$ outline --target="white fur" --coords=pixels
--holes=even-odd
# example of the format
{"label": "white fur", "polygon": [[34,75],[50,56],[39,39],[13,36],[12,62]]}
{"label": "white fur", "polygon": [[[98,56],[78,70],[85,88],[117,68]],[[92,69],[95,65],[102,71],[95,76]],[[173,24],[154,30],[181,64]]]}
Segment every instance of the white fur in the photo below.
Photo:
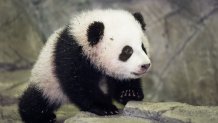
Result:
{"label": "white fur", "polygon": [[[112,10],[97,10],[85,12],[77,16],[76,18],[72,19],[70,24],[71,30],[72,35],[77,39],[79,46],[80,44],[83,48],[84,53],[90,58],[92,63],[99,69],[100,69],[110,76],[115,77],[121,79],[138,78],[142,76],[136,76],[130,73],[133,72],[138,72],[141,65],[150,63],[150,59],[144,52],[141,47],[142,41],[147,51],[149,50],[149,46],[147,38],[144,34],[138,21],[136,21],[132,14],[126,11],[122,10]],[[87,30],[90,24],[95,21],[102,22],[105,28],[103,38],[97,45],[91,46],[87,40]],[[125,62],[120,61],[118,57],[122,50],[122,49],[126,44],[132,47],[134,51],[131,57]],[[113,40],[110,39],[113,38]]]}
{"label": "white fur", "polygon": [[53,102],[60,103],[60,104],[67,101],[68,100],[66,96],[63,93],[61,89],[58,81],[55,74],[54,73],[54,56],[53,52],[55,48],[57,41],[58,38],[60,34],[59,34],[62,30],[63,29],[59,29],[59,30],[52,34],[51,36],[43,48],[40,54],[37,62],[36,62],[32,71],[32,75],[30,79],[31,82],[38,87],[39,87],[40,90],[42,90],[45,97],[48,97],[50,103],[55,103]]}
{"label": "white fur", "polygon": [[100,81],[99,82],[99,87],[101,91],[105,94],[108,94],[108,86],[107,81],[105,77],[102,77]]}

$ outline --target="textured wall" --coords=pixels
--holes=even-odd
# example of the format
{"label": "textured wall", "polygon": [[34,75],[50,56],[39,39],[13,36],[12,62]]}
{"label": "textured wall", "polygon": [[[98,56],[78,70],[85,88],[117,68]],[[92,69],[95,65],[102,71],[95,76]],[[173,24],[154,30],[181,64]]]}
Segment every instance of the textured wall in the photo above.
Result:
{"label": "textured wall", "polygon": [[35,61],[40,49],[42,45],[41,38],[42,37],[39,32],[35,25],[31,20],[29,15],[27,14],[25,9],[18,3],[12,0],[0,0],[0,58],[0,123],[6,123],[15,122],[16,119],[18,119],[18,114],[16,109],[18,96],[22,93],[27,84],[28,79],[29,75],[29,69],[31,69]]}

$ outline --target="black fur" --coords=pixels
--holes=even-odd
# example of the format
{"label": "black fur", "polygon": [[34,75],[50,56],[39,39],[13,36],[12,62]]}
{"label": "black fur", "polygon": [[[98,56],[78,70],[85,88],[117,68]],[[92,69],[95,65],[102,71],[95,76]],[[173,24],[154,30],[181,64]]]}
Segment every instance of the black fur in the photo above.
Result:
{"label": "black fur", "polygon": [[123,61],[124,62],[128,60],[131,56],[133,53],[133,51],[132,47],[131,47],[127,45],[128,46],[124,46],[120,55],[119,56],[119,60]]}
{"label": "black fur", "polygon": [[101,72],[96,69],[95,68],[90,62],[90,60],[85,56],[84,55],[82,51],[82,47],[77,44],[73,37],[69,35],[68,29],[65,29],[63,33],[61,35],[56,47],[55,56],[56,73],[61,85],[64,92],[72,102],[76,104],[80,109],[84,111],[88,111],[101,115],[105,115],[110,112],[115,113],[118,111],[116,107],[112,105],[112,101],[110,96],[106,95],[103,94],[99,87],[99,82],[102,76],[103,76]]}
{"label": "black fur", "polygon": [[[143,100],[143,95],[139,79],[131,80],[127,80],[121,81],[103,74],[102,72],[95,68],[88,58],[83,54],[82,47],[77,44],[73,36],[69,32],[67,27],[60,35],[59,39],[58,39],[54,53],[54,63],[55,67],[54,71],[64,93],[69,99],[73,103],[77,105],[80,109],[84,111],[88,111],[94,113],[98,115],[110,115],[117,114],[118,110],[112,103],[112,98],[114,98],[122,104],[126,104],[130,100]],[[22,119],[29,123],[33,123],[30,121],[35,121],[39,123],[42,123],[49,120],[53,121],[55,120],[55,116],[53,112],[58,108],[58,105],[50,104],[48,102],[42,95],[41,91],[35,88],[30,86],[24,93],[24,94],[21,98],[19,105],[19,109]],[[99,87],[99,82],[102,77],[105,77],[108,81],[109,86],[109,90],[108,94],[104,94]],[[48,111],[44,114],[40,114],[42,110]]]}
{"label": "black fur", "polygon": [[33,85],[32,85],[28,87],[28,88],[24,93],[20,99],[19,104],[19,112],[22,119],[25,123],[53,123],[56,121],[56,117],[54,113],[54,112],[59,106],[59,104],[50,104],[46,98],[42,95],[42,92],[37,86]]}
{"label": "black fur", "polygon": [[145,32],[145,28],[146,24],[145,24],[143,16],[142,17],[141,13],[137,12],[133,14],[133,15],[137,21],[141,24],[141,27]]}
{"label": "black fur", "polygon": [[89,41],[91,46],[92,46],[98,43],[103,36],[104,32],[104,24],[101,22],[95,22],[97,21],[93,22],[93,23],[89,25],[87,32],[88,41]]}
{"label": "black fur", "polygon": [[145,48],[143,43],[142,42],[142,47],[143,51],[147,54],[147,52],[146,48]]}

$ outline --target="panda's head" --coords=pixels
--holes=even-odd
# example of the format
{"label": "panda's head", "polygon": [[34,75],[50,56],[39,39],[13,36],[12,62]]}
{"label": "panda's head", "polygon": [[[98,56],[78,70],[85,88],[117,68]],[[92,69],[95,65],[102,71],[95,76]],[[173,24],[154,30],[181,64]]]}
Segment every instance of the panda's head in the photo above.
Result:
{"label": "panda's head", "polygon": [[141,77],[148,70],[150,66],[149,51],[149,47],[148,40],[144,32],[145,28],[145,24],[142,15],[139,13],[132,14],[126,11],[120,10],[97,10],[93,11],[85,12],[77,17],[71,21],[71,30],[72,34],[76,39],[78,43],[82,48],[84,55],[88,57],[94,66],[101,71],[110,76],[120,79],[133,79]]}

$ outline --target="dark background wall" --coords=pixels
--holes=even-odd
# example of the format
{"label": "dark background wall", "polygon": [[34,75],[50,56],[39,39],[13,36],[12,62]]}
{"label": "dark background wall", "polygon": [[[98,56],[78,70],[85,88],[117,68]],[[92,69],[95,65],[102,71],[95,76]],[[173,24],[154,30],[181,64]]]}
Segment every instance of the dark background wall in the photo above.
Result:
{"label": "dark background wall", "polygon": [[[58,28],[65,25],[69,22],[70,17],[81,11],[99,8],[122,8],[134,12],[138,11],[142,13],[147,25],[146,32],[150,40],[152,61],[152,69],[143,79],[143,84],[145,95],[145,101],[176,101],[183,102],[195,105],[218,105],[218,42],[218,0],[18,0],[1,0],[0,3],[0,115],[1,121],[12,121],[18,117],[16,107],[17,99],[23,91],[27,87],[30,70],[35,61],[40,50],[46,40],[51,33]],[[61,111],[59,115],[65,115]],[[72,107],[72,112],[75,110]]]}

